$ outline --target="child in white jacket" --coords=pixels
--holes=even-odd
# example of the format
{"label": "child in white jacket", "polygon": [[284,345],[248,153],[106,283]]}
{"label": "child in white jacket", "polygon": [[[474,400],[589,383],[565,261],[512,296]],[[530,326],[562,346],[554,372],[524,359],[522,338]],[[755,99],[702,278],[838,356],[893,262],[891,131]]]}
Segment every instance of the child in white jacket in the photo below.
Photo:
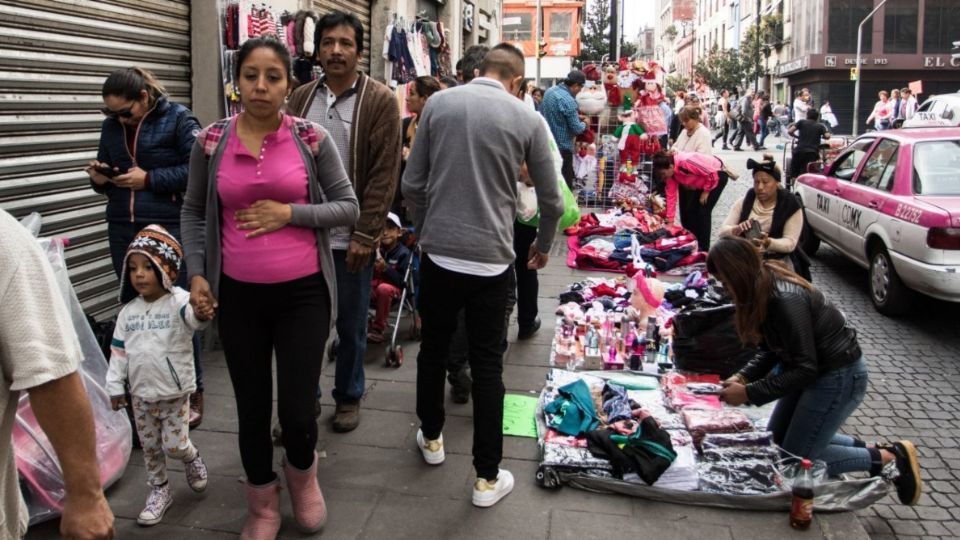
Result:
{"label": "child in white jacket", "polygon": [[111,358],[107,379],[107,388],[114,411],[125,407],[124,384],[128,381],[137,431],[141,442],[151,492],[138,519],[139,525],[148,526],[158,524],[173,501],[166,473],[166,456],[183,461],[189,486],[196,492],[204,491],[207,483],[207,471],[198,451],[189,438],[189,396],[196,388],[192,340],[195,331],[207,325],[213,316],[213,306],[203,305],[196,310],[191,306],[189,293],[174,285],[183,253],[179,242],[161,226],[149,225],[136,235],[125,255],[122,288],[132,287],[139,295],[123,307],[118,316],[111,346]]}

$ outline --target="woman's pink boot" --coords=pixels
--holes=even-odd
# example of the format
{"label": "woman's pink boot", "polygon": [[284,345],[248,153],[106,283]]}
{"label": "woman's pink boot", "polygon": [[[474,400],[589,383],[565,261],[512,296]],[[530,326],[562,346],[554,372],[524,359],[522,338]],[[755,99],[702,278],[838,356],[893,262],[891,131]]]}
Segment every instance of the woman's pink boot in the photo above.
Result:
{"label": "woman's pink boot", "polygon": [[315,533],[321,530],[327,520],[327,511],[323,495],[317,482],[317,467],[318,457],[315,451],[312,465],[306,470],[301,470],[288,463],[284,464],[283,470],[287,486],[290,493],[294,514],[299,530],[304,533]]}
{"label": "woman's pink boot", "polygon": [[282,521],[279,509],[280,501],[280,483],[278,478],[269,483],[261,486],[255,486],[247,483],[246,488],[248,515],[240,536],[241,540],[275,540],[280,530]]}

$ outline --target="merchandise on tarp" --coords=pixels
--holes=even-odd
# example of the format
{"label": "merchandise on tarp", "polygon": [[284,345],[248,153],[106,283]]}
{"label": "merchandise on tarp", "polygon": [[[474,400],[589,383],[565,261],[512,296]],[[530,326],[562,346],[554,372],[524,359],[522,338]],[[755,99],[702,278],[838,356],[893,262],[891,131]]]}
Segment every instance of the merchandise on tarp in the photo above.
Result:
{"label": "merchandise on tarp", "polygon": [[567,262],[568,267],[584,270],[623,273],[631,276],[639,269],[647,267],[657,272],[684,276],[695,270],[705,271],[706,253],[700,252],[695,237],[681,226],[667,224],[655,209],[640,206],[626,207],[582,215],[578,226],[565,229],[565,234],[569,235]]}
{"label": "merchandise on tarp", "polygon": [[[791,484],[796,475],[796,467],[785,463],[769,432],[756,426],[765,426],[773,406],[712,409],[684,409],[682,417],[665,405],[664,393],[660,388],[625,391],[633,421],[618,420],[623,412],[616,407],[606,407],[607,399],[619,396],[622,390],[611,379],[659,378],[653,375],[611,371],[576,372],[554,368],[548,374],[539,402],[537,425],[542,456],[536,479],[542,487],[555,488],[567,485],[589,491],[616,493],[664,502],[746,510],[784,511],[791,506]],[[818,512],[833,512],[863,509],[887,496],[896,472],[894,467],[886,467],[880,476],[868,478],[826,478],[826,465],[819,461],[814,472],[818,479],[815,503]],[[598,429],[579,436],[564,435],[550,428],[554,418],[545,406],[556,399],[561,388],[578,387],[604,406],[597,409]],[[704,384],[698,376],[687,379],[672,373],[662,377],[675,387],[686,385],[686,391],[693,393]],[[639,446],[642,430],[634,428],[638,424],[659,427],[647,435],[656,445]],[[702,431],[698,450],[683,420]],[[668,440],[656,433],[668,434]]]}
{"label": "merchandise on tarp", "polygon": [[[79,369],[91,405],[95,427],[97,459],[102,487],[107,488],[122,477],[130,456],[132,441],[131,425],[123,411],[117,412],[112,410],[109,397],[104,389],[107,365],[70,282],[65,260],[63,241],[54,239],[39,239],[40,243],[49,259],[61,294],[70,312],[74,328],[78,336],[83,356]],[[62,469],[51,444],[39,425],[30,405],[28,393],[20,393],[13,432],[13,444],[21,491],[28,508],[31,525],[57,517],[62,511],[66,493]],[[39,232],[38,221],[39,216],[31,216],[25,224],[35,235]]]}

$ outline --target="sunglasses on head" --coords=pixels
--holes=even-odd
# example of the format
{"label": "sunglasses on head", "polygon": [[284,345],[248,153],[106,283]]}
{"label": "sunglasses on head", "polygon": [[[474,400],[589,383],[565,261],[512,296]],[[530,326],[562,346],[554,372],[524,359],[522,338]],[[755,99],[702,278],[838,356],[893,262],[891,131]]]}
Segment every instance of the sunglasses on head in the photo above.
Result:
{"label": "sunglasses on head", "polygon": [[99,110],[105,115],[110,118],[128,118],[132,117],[132,107],[126,107],[120,110],[116,111],[112,110],[107,107],[104,107]]}

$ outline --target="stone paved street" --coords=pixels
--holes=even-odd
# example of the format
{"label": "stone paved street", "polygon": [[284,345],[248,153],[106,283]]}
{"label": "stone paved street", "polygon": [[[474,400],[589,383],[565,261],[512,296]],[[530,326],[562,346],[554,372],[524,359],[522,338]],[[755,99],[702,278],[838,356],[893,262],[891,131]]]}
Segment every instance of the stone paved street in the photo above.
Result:
{"label": "stone paved street", "polygon": [[[484,511],[470,506],[469,498],[473,472],[470,464],[471,406],[449,404],[446,430],[447,462],[437,469],[424,465],[414,445],[417,422],[414,412],[416,343],[407,342],[407,362],[399,369],[382,367],[383,347],[371,347],[366,364],[367,390],[360,429],[345,435],[334,434],[330,428],[333,366],[325,366],[323,377],[324,401],[319,447],[321,451],[320,478],[330,509],[330,519],[322,538],[583,538],[605,529],[626,537],[649,537],[654,530],[658,539],[747,538],[779,538],[791,535],[786,514],[728,511],[654,503],[618,496],[595,494],[568,488],[548,492],[534,484],[538,451],[534,440],[506,437],[504,467],[514,472],[518,487],[503,503]],[[906,508],[889,499],[860,514],[818,515],[808,538],[960,537],[960,463],[958,409],[960,330],[956,306],[919,298],[914,312],[898,321],[875,313],[866,294],[866,273],[825,246],[814,262],[814,282],[845,310],[858,331],[873,372],[868,400],[845,429],[870,440],[911,436],[921,447],[927,491],[918,507]],[[119,538],[233,538],[239,531],[245,509],[236,444],[235,405],[222,353],[207,357],[207,416],[195,437],[212,475],[207,493],[194,496],[178,473],[171,475],[175,500],[162,525],[147,530],[134,524],[147,493],[142,457],[135,451],[125,477],[109,490],[108,498],[117,516]],[[531,340],[517,343],[513,327],[503,376],[509,393],[539,392],[547,369],[552,320],[545,316],[543,330]],[[540,305],[544,316],[556,306],[556,293],[583,274],[565,268],[559,241],[549,266],[541,274]],[[745,172],[740,180],[729,185],[714,216],[717,226],[731,205],[751,184]],[[758,154],[725,152],[721,154],[734,170],[743,171],[746,158]],[[56,522],[34,527],[28,539],[55,538]],[[288,498],[284,495],[285,522],[282,537],[296,538]]]}

